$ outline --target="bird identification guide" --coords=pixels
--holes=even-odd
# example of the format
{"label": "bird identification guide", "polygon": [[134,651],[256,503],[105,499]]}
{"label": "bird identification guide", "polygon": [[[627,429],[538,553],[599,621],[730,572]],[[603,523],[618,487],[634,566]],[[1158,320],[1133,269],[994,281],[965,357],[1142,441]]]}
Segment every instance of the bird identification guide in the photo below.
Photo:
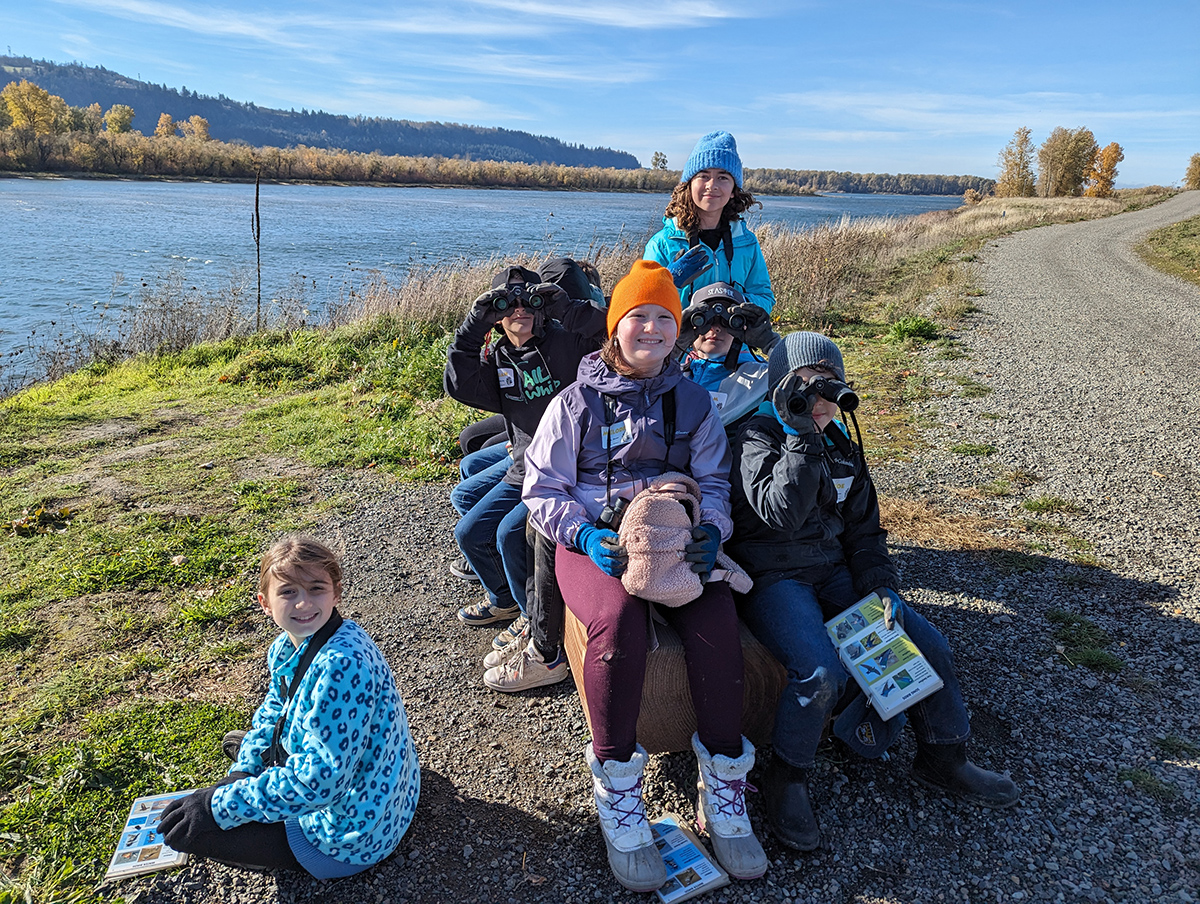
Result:
{"label": "bird identification guide", "polygon": [[183,865],[187,862],[188,855],[174,850],[166,845],[158,828],[165,807],[172,800],[192,794],[191,789],[164,794],[137,798],[133,803],[118,842],[116,852],[101,883]]}
{"label": "bird identification guide", "polygon": [[898,622],[891,631],[884,624],[884,602],[878,594],[872,593],[824,624],[845,668],[856,680],[881,718],[885,721],[922,699],[942,688],[942,680]]}

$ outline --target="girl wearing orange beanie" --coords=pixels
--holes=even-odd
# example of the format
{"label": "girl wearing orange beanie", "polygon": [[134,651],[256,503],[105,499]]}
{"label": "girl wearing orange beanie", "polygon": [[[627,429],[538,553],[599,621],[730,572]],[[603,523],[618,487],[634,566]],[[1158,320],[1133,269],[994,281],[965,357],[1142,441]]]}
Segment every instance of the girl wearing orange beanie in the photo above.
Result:
{"label": "girl wearing orange beanie", "polygon": [[633,891],[654,891],[666,881],[665,867],[652,838],[641,795],[646,752],[637,742],[636,729],[645,674],[650,603],[627,592],[620,579],[627,562],[612,515],[656,477],[672,470],[691,474],[702,491],[701,522],[685,557],[706,583],[701,597],[681,607],[658,610],[683,639],[698,730],[692,741],[700,766],[698,818],[706,825],[718,860],[736,878],[757,878],[768,863],[746,816],[743,783],[754,762],[754,748],[741,734],[743,666],[736,611],[727,583],[708,580],[720,542],[730,536],[729,485],[730,452],[724,431],[706,389],[685,378],[673,354],[681,319],[681,301],[668,270],[655,262],[642,260],[615,286],[608,314],[609,342],[581,362],[577,380],[551,402],[527,451],[523,496],[531,525],[556,542],[555,569],[566,605],[585,627],[589,638],[582,674],[593,740],[585,750],[610,866],[619,882]]}

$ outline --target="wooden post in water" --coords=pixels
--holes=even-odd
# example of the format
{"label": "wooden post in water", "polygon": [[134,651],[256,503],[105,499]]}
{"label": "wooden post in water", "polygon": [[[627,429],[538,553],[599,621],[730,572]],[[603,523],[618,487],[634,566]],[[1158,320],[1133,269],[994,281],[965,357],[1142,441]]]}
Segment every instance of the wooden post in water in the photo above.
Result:
{"label": "wooden post in water", "polygon": [[261,165],[256,169],[255,200],[251,226],[256,248],[257,290],[256,303],[256,333],[262,330],[261,316],[261,222],[259,212]]}

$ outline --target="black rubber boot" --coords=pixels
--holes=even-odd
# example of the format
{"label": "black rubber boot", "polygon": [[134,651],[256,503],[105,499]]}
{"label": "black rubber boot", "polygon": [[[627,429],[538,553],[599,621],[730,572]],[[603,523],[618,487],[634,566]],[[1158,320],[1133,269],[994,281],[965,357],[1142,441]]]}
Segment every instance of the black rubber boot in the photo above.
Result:
{"label": "black rubber boot", "polygon": [[222,752],[232,761],[236,761],[238,757],[241,744],[247,732],[243,730],[235,730],[227,733],[222,740]]}
{"label": "black rubber boot", "polygon": [[1019,789],[1009,777],[977,767],[967,759],[966,744],[935,745],[918,742],[918,751],[912,766],[912,776],[919,783],[930,788],[947,792],[953,796],[979,806],[1002,809],[1012,806],[1019,799]]}
{"label": "black rubber boot", "polygon": [[808,787],[809,770],[792,766],[774,754],[763,777],[763,796],[768,824],[781,844],[800,851],[812,851],[820,845],[820,830],[812,808]]}

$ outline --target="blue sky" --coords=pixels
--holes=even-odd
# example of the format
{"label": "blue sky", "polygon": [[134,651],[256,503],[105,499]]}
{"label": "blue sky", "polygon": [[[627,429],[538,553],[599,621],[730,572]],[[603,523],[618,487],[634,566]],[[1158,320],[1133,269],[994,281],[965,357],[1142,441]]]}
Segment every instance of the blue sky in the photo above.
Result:
{"label": "blue sky", "polygon": [[661,0],[649,3],[632,0],[466,0],[385,2],[110,0],[4,0],[0,44],[19,55],[105,67],[143,80],[275,107],[499,126],[630,151],[646,165],[658,149],[679,169],[699,134],[718,128],[734,132],[745,165],[856,171],[996,175],[996,156],[1018,126],[1030,126],[1038,143],[1056,126],[1091,128],[1101,145],[1117,140],[1125,150],[1118,185],[1180,182],[1190,156],[1200,150],[1200,1],[1128,3],[1067,0],[988,2]]}

